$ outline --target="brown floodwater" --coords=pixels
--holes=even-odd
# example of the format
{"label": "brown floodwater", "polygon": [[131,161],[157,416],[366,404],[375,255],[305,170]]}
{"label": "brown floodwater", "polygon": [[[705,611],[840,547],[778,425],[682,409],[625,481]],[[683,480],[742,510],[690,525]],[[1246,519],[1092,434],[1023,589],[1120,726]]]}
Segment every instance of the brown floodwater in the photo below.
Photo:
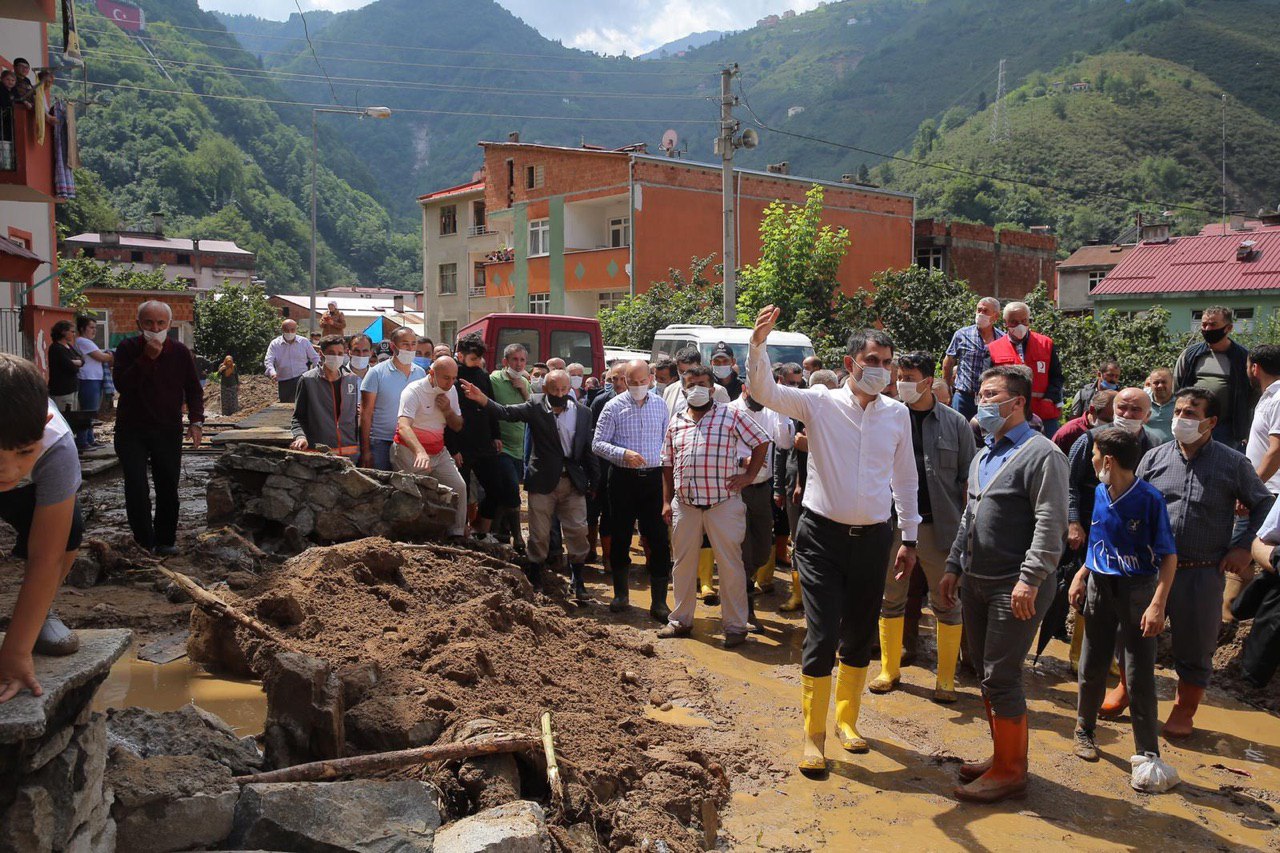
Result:
{"label": "brown floodwater", "polygon": [[262,732],[266,711],[266,697],[259,682],[215,677],[186,657],[161,665],[138,660],[132,651],[114,665],[107,679],[96,695],[94,705],[95,710],[136,706],[158,711],[176,710],[191,702],[223,719],[241,736],[256,735]]}

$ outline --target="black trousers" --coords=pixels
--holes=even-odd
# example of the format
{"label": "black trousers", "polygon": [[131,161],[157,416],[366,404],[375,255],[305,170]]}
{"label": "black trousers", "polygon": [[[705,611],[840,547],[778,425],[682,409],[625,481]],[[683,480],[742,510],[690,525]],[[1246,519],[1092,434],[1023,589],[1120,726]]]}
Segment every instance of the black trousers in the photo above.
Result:
{"label": "black trousers", "polygon": [[[0,519],[14,528],[16,535],[12,556],[21,559],[27,558],[29,538],[36,507],[36,485],[30,484],[13,490],[0,492]],[[74,505],[72,524],[66,548],[67,552],[79,550],[83,538],[84,526],[81,508],[77,498]]]}
{"label": "black trousers", "polygon": [[[127,519],[136,541],[145,548],[175,544],[179,509],[178,489],[181,467],[182,428],[175,427],[163,429],[116,429],[114,447],[120,462],[123,476]],[[154,481],[156,507],[153,523],[149,478]]]}
{"label": "black trousers", "polygon": [[628,576],[631,564],[630,547],[634,528],[638,525],[640,533],[647,541],[649,551],[648,568],[651,585],[656,586],[660,583],[664,592],[670,579],[672,563],[669,530],[661,515],[663,494],[662,472],[660,468],[638,469],[615,467],[610,474],[608,493],[609,509],[610,559],[616,596],[623,597],[629,595]]}
{"label": "black trousers", "polygon": [[1238,619],[1252,618],[1251,632],[1244,641],[1242,666],[1249,679],[1259,686],[1267,686],[1280,664],[1280,580],[1273,570],[1260,573],[1239,597],[1233,611]]}
{"label": "black trousers", "polygon": [[480,485],[483,496],[479,502],[478,513],[479,517],[491,520],[496,517],[499,509],[508,508],[518,508],[520,503],[518,476],[513,468],[505,464],[498,453],[480,454],[463,453],[464,464],[460,472],[465,482],[470,483],[470,478],[473,473]]}
{"label": "black trousers", "polygon": [[802,673],[811,677],[830,677],[837,655],[844,665],[860,668],[868,666],[878,637],[878,620],[884,592],[886,569],[893,540],[892,528],[888,522],[853,528],[834,522],[803,508],[797,527],[793,565],[799,573],[806,625],[806,634],[802,652]]}

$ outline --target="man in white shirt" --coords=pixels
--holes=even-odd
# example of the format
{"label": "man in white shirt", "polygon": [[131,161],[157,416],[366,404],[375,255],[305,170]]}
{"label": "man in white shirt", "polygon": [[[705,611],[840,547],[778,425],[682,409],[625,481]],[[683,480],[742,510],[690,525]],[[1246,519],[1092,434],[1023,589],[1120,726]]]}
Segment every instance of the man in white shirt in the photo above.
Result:
{"label": "man in white shirt", "polygon": [[919,515],[916,501],[918,486],[909,412],[904,405],[879,393],[888,385],[894,350],[891,338],[872,328],[850,334],[843,366],[849,375],[846,385],[833,391],[817,385],[806,391],[778,386],[773,377],[764,343],[780,317],[780,310],[769,304],[757,316],[748,359],[749,393],[760,404],[805,423],[808,440],[808,475],[793,558],[800,575],[807,631],[802,654],[802,702],[805,719],[804,753],[799,766],[806,775],[826,775],[824,747],[827,709],[832,690],[832,666],[840,659],[836,686],[836,726],[843,748],[854,753],[870,749],[855,727],[875,639],[893,535],[888,519],[895,506],[903,542],[894,561],[898,571],[909,574],[914,566]]}
{"label": "man in white shirt", "polygon": [[409,383],[400,395],[397,429],[391,453],[395,470],[419,474],[429,474],[457,493],[454,524],[450,530],[450,536],[461,537],[465,532],[467,505],[467,488],[453,458],[445,446],[445,429],[460,430],[463,422],[455,381],[458,374],[457,364],[450,356],[434,360],[427,376]]}
{"label": "man in white shirt", "polygon": [[[1280,346],[1266,344],[1255,347],[1248,353],[1247,372],[1250,381],[1261,393],[1254,411],[1246,447],[1245,454],[1269,492],[1274,495],[1280,494]],[[1236,619],[1231,613],[1231,604],[1253,577],[1253,565],[1245,575],[1226,574],[1223,608],[1223,622],[1232,622]],[[1236,533],[1247,523],[1247,517],[1236,516]]]}
{"label": "man in white shirt", "polygon": [[[748,388],[744,386],[740,397],[729,404],[730,408],[741,412],[756,422],[770,439],[771,443],[765,457],[765,461],[753,482],[741,491],[741,497],[746,509],[746,534],[742,544],[743,564],[749,586],[764,570],[774,549],[774,516],[772,494],[775,449],[788,450],[792,448],[794,435],[792,421],[752,399]],[[754,602],[748,597],[748,621],[753,632],[759,632],[760,628],[754,609]]]}
{"label": "man in white shirt", "polygon": [[278,384],[278,401],[293,403],[296,398],[298,382],[303,373],[320,363],[321,357],[315,347],[307,340],[298,338],[296,321],[287,319],[282,322],[280,335],[270,342],[264,360],[265,371],[268,377]]}

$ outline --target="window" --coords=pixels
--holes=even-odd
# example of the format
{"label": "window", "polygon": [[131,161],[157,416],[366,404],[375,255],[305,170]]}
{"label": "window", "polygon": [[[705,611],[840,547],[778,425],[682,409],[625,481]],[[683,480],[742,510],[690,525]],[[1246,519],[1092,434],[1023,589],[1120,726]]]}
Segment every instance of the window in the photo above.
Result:
{"label": "window", "polygon": [[143,251],[130,251],[130,259],[131,263],[145,263],[145,255]]}
{"label": "window", "polygon": [[544,256],[550,254],[550,231],[549,218],[529,221],[529,234],[528,257]]}
{"label": "window", "polygon": [[591,334],[583,330],[552,330],[550,338],[550,356],[563,358],[569,364],[576,362],[583,364],[587,375],[591,375],[596,372],[592,357]]}
{"label": "window", "polygon": [[610,237],[609,246],[612,248],[629,247],[631,241],[630,232],[630,217],[620,217],[609,219],[609,233]]}
{"label": "window", "polygon": [[532,189],[541,188],[544,184],[544,166],[540,164],[536,165],[531,165],[526,167],[526,189]]}
{"label": "window", "polygon": [[545,315],[550,313],[550,296],[547,292],[540,294],[529,294],[529,313],[534,314],[541,314]]}
{"label": "window", "polygon": [[457,234],[457,209],[455,205],[447,205],[440,208],[439,221],[440,225],[439,236],[447,236]]}
{"label": "window", "polygon": [[192,255],[189,253],[177,253],[175,264],[183,266],[190,266],[192,263]]}
{"label": "window", "polygon": [[930,247],[926,248],[918,249],[916,253],[916,265],[925,270],[945,270],[944,253],[944,249],[940,247]]}
{"label": "window", "polygon": [[453,321],[441,320],[439,324],[439,341],[444,344],[448,345],[451,349],[455,346],[458,332],[458,325],[457,321]]}
{"label": "window", "polygon": [[598,311],[613,309],[617,307],[629,296],[629,291],[613,291],[609,292],[601,292],[598,296]]}
{"label": "window", "polygon": [[[1251,307],[1232,308],[1234,333],[1248,333],[1253,330],[1254,324],[1255,310]],[[1198,334],[1203,311],[1194,309],[1191,313],[1191,332]]]}
{"label": "window", "polygon": [[486,273],[484,263],[474,263],[473,268],[473,276],[469,293],[470,296],[484,296],[486,292]]}
{"label": "window", "polygon": [[472,204],[472,225],[469,233],[473,236],[478,236],[488,233],[486,222],[486,207],[484,201],[474,201]]}
{"label": "window", "polygon": [[92,317],[97,321],[95,334],[92,339],[97,346],[101,349],[108,349],[110,336],[110,313],[106,310],[86,310],[83,315]]}
{"label": "window", "polygon": [[438,291],[439,295],[455,295],[457,292],[457,263],[448,263],[439,265],[439,282]]}
{"label": "window", "polygon": [[1106,271],[1093,271],[1088,274],[1088,288],[1089,292],[1093,292],[1098,283],[1100,283],[1106,276]]}
{"label": "window", "polygon": [[509,327],[499,328],[496,350],[500,355],[509,344],[518,343],[524,346],[528,353],[528,361],[530,365],[542,360],[540,352],[539,333],[536,329]]}

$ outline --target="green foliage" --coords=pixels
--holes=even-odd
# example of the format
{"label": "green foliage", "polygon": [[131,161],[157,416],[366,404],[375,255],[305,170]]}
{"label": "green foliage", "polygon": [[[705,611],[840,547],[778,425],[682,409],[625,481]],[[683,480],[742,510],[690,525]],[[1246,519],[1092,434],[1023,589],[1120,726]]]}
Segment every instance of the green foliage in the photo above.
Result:
{"label": "green foliage", "polygon": [[256,373],[263,371],[263,361],[268,345],[277,333],[280,320],[278,312],[269,302],[263,289],[256,285],[245,286],[226,282],[220,289],[216,299],[211,295],[197,300],[195,304],[195,348],[198,353],[215,360],[231,354],[241,372]]}
{"label": "green foliage", "polygon": [[113,263],[102,263],[86,257],[80,252],[73,258],[59,257],[59,287],[60,299],[63,306],[79,311],[87,310],[88,298],[83,291],[88,289],[109,288],[136,290],[184,291],[188,288],[184,283],[166,281],[163,267],[148,271],[136,271],[132,265],[124,266]]}
{"label": "green foliage", "polygon": [[[719,325],[723,322],[723,286],[710,280],[705,274],[715,255],[691,259],[689,274],[674,268],[669,270],[669,279],[652,283],[648,291],[631,296],[614,308],[600,311],[598,316],[604,341],[610,345],[640,350],[650,350],[656,332],[671,324],[684,323]],[[716,265],[711,269],[717,277],[723,276],[723,265]]]}
{"label": "green foliage", "polygon": [[873,278],[874,292],[869,301],[870,313],[879,320],[882,328],[893,338],[897,352],[925,351],[940,359],[956,329],[971,323],[978,298],[965,282],[949,279],[941,270],[928,270],[914,265],[904,271],[883,271]]}
{"label": "green foliage", "polygon": [[109,193],[95,173],[85,168],[75,169],[75,176],[77,192],[74,198],[58,204],[56,208],[58,239],[88,232],[98,232],[118,228],[121,218]]}

